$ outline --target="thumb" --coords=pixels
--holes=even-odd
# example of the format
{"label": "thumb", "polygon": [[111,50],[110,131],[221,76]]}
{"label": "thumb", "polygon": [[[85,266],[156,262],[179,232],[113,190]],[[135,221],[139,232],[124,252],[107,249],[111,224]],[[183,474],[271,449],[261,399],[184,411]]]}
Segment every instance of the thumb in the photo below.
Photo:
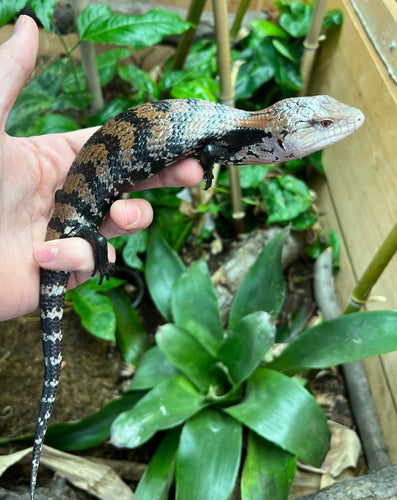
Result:
{"label": "thumb", "polygon": [[4,130],[8,115],[18,95],[34,69],[38,47],[38,29],[36,24],[33,19],[28,16],[22,15],[17,19],[12,36],[4,43],[0,47],[0,122],[1,130]]}

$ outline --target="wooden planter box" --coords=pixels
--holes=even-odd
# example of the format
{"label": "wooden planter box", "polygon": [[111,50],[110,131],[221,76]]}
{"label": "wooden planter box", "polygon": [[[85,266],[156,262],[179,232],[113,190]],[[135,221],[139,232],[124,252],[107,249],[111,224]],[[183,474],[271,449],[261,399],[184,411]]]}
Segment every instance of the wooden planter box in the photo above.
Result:
{"label": "wooden planter box", "polygon": [[[326,150],[323,155],[327,181],[319,178],[315,181],[313,187],[319,194],[323,222],[336,230],[341,238],[341,270],[336,278],[337,292],[340,306],[344,305],[356,281],[361,275],[377,249],[397,220],[397,84],[397,43],[397,3],[392,0],[330,0],[326,8],[341,8],[345,15],[342,28],[329,36],[318,53],[309,94],[327,94],[359,108],[364,112],[366,119],[364,126],[351,137]],[[383,356],[368,359],[363,362],[381,427],[384,433],[392,462],[397,462],[397,351]],[[393,259],[373,291],[373,300],[368,303],[367,310],[397,309],[397,258]]]}

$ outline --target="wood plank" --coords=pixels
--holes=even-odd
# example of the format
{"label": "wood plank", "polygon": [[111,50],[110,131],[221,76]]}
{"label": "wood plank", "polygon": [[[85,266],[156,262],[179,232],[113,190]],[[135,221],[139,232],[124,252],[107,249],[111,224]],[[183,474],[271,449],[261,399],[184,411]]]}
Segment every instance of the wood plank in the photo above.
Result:
{"label": "wood plank", "polygon": [[351,0],[352,5],[366,30],[366,32],[387,69],[392,79],[397,83],[397,59],[396,55],[397,47],[396,33],[397,11],[397,2],[392,0],[386,0],[374,2],[373,0]]}
{"label": "wood plank", "polygon": [[[320,207],[325,207],[327,221],[339,232],[343,241],[341,259],[342,269],[336,280],[339,303],[343,305],[356,280],[362,273],[380,244],[396,222],[397,204],[397,163],[395,157],[395,149],[397,141],[397,89],[348,0],[330,0],[327,8],[341,8],[345,14],[344,23],[341,30],[333,33],[324,44],[318,55],[310,89],[311,94],[326,93],[362,109],[366,117],[366,124],[351,137],[326,150],[324,154],[324,166],[326,171],[328,188],[316,186],[321,197]],[[392,461],[397,460],[397,351],[380,357],[364,360],[364,366],[381,426],[387,442]],[[397,258],[394,258],[373,290],[373,296],[384,296],[385,302],[369,302],[366,309],[397,309]],[[373,14],[377,22],[376,13],[381,2],[376,2],[376,8]],[[395,34],[397,30],[396,19],[392,18]]]}

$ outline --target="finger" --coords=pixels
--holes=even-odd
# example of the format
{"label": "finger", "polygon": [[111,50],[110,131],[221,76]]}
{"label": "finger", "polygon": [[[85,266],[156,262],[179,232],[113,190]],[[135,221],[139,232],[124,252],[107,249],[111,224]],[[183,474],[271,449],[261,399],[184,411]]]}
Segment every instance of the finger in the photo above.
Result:
{"label": "finger", "polygon": [[162,187],[191,187],[197,185],[201,180],[203,176],[203,170],[200,164],[196,161],[188,157],[187,159],[181,160],[174,164],[166,168],[156,175],[138,185],[136,190],[148,189]]}
{"label": "finger", "polygon": [[109,215],[105,219],[101,226],[100,231],[106,238],[111,238],[117,236],[128,234],[134,234],[150,225],[153,219],[153,211],[149,202],[142,199],[123,199],[121,200],[117,200],[111,207]]}
{"label": "finger", "polygon": [[[48,241],[34,250],[34,257],[39,266],[49,270],[66,271],[76,271],[90,274],[93,272],[95,265],[92,246],[88,242],[81,238],[67,238],[63,239]],[[108,254],[109,262],[114,262],[116,256],[114,247],[108,243]]]}
{"label": "finger", "polygon": [[8,115],[17,97],[33,70],[35,64],[38,47],[38,29],[36,23],[28,16],[22,15],[18,19],[15,25],[13,34],[0,48],[0,81],[2,85],[2,91],[0,95],[0,122],[3,130],[4,129]]}

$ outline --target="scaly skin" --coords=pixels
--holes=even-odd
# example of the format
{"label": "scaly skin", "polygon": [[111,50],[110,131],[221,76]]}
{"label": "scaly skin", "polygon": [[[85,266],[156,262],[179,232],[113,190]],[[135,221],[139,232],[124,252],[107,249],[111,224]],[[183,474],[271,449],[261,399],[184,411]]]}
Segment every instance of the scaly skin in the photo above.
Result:
{"label": "scaly skin", "polygon": [[[62,189],[56,192],[54,213],[48,225],[47,240],[77,236],[84,238],[93,245],[96,266],[93,274],[100,273],[100,282],[109,275],[106,240],[97,230],[112,202],[141,182],[182,158],[193,156],[199,158],[205,172],[206,188],[211,186],[213,164],[271,164],[302,157],[332,144],[353,133],[365,121],[361,111],[339,102],[327,95],[286,99],[262,111],[247,112],[206,101],[194,100],[171,100],[143,104],[122,113],[108,122],[87,141],[73,163]],[[63,302],[70,273],[42,269],[40,299],[42,336],[45,368],[43,391],[40,405],[32,456],[30,496],[33,500],[41,451],[60,376]]]}

